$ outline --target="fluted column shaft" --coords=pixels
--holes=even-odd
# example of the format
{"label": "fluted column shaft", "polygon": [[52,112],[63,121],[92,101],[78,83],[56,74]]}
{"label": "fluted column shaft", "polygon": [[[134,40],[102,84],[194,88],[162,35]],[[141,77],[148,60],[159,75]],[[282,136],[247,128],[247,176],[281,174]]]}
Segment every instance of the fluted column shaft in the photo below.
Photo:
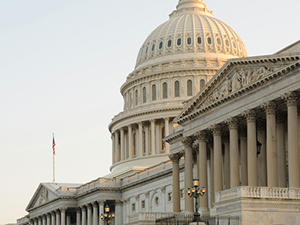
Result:
{"label": "fluted column shaft", "polygon": [[[164,122],[165,120],[165,137],[166,137],[170,134],[169,123],[169,118],[165,118]],[[170,147],[169,143],[165,143],[165,149],[168,154],[170,151]]]}
{"label": "fluted column shaft", "polygon": [[69,214],[67,214],[66,219],[67,217],[66,222],[66,224],[69,225],[71,225],[71,215]]}
{"label": "fluted column shaft", "polygon": [[230,188],[239,186],[239,157],[238,134],[238,121],[235,119],[231,119],[229,122],[230,142]]}
{"label": "fluted column shaft", "polygon": [[272,102],[270,102],[264,105],[264,106],[266,113],[266,117],[267,135],[267,145],[266,143],[267,149],[267,153],[266,151],[267,159],[267,183],[268,187],[277,187],[278,185],[277,161],[277,151],[276,130],[276,121],[275,104]]}
{"label": "fluted column shaft", "polygon": [[180,174],[179,161],[182,155],[183,154],[173,154],[175,155],[170,155],[170,159],[172,160],[172,164],[173,168],[172,173],[172,185],[173,203],[173,212],[179,212],[181,211],[180,202]]}
{"label": "fluted column shaft", "polygon": [[115,161],[115,139],[113,134],[111,135],[112,147],[112,162],[114,165]]}
{"label": "fluted column shaft", "polygon": [[50,214],[47,214],[46,217],[47,222],[46,223],[47,225],[51,225],[50,222],[50,217],[51,219]]}
{"label": "fluted column shaft", "polygon": [[147,126],[143,129],[145,129],[145,151],[146,155],[149,155],[150,147],[149,149],[150,145],[149,138],[150,140],[149,135],[149,126]]}
{"label": "fluted column shaft", "polygon": [[66,225],[66,210],[67,209],[63,208],[59,211],[61,211],[61,225]]}
{"label": "fluted column shaft", "polygon": [[123,127],[120,131],[121,145],[121,161],[125,160],[125,154],[126,156],[125,151],[125,135]]}
{"label": "fluted column shaft", "polygon": [[221,128],[220,126],[216,126],[213,128],[213,132],[214,150],[214,189],[215,193],[221,191],[222,189],[222,145]]}
{"label": "fluted column shaft", "polygon": [[138,125],[138,151],[137,156],[138,156],[142,157],[143,155],[143,125],[144,124],[140,123]]}
{"label": "fluted column shaft", "polygon": [[[184,166],[185,164],[184,171],[184,175],[185,191],[187,191],[187,189],[193,187],[193,159],[192,146],[192,142],[188,137],[184,142],[185,149],[184,150]],[[185,211],[189,212],[193,212],[194,211],[193,206],[193,198],[190,198],[185,192]]]}
{"label": "fluted column shaft", "polygon": [[76,211],[76,225],[81,225],[81,211],[79,207]]}
{"label": "fluted column shaft", "polygon": [[115,162],[119,162],[120,160],[120,152],[119,139],[119,135],[118,131],[115,131],[114,136],[115,136],[114,140],[115,138]]}
{"label": "fluted column shaft", "polygon": [[255,111],[251,110],[246,113],[247,123],[247,150],[248,170],[248,185],[251,186],[257,186],[257,146],[256,127],[256,116]]}
{"label": "fluted column shaft", "polygon": [[47,225],[46,216],[47,215],[43,215],[42,218],[42,223],[43,225]]}
{"label": "fluted column shaft", "polygon": [[286,187],[287,185],[286,181],[287,179],[286,168],[285,143],[285,127],[284,122],[283,115],[278,115],[277,123],[276,127],[277,141],[277,149],[278,169],[278,186],[281,187]]}
{"label": "fluted column shaft", "polygon": [[289,187],[294,188],[300,188],[300,164],[299,155],[298,144],[299,146],[298,139],[298,121],[297,96],[296,96],[292,93],[287,97],[288,119],[288,159],[289,183]]}
{"label": "fluted column shaft", "polygon": [[128,138],[129,154],[129,159],[132,159],[133,157],[133,138],[132,125],[129,125],[128,128]]}
{"label": "fluted column shaft", "polygon": [[87,208],[87,225],[92,225],[92,209],[91,205],[88,205]]}
{"label": "fluted column shaft", "polygon": [[52,212],[51,215],[51,225],[56,225],[55,222],[56,222],[55,219],[55,212]]}
{"label": "fluted column shaft", "polygon": [[246,134],[242,132],[240,138],[240,158],[241,176],[241,185],[243,186],[247,186],[248,184],[247,167],[247,138]]}
{"label": "fluted column shaft", "polygon": [[98,217],[98,212],[99,212],[97,203],[93,203],[93,225],[98,225],[99,223],[99,218],[101,217]]}
{"label": "fluted column shaft", "polygon": [[61,225],[61,216],[60,211],[56,211],[56,225]]}
{"label": "fluted column shaft", "polygon": [[[98,214],[99,212],[98,217],[99,219],[101,216],[104,212],[104,201],[98,201],[99,209]],[[104,225],[104,221],[100,219],[99,222],[100,225]]]}
{"label": "fluted column shaft", "polygon": [[[204,188],[208,189],[207,174],[207,148],[206,137],[205,133],[200,133],[197,135],[198,145],[199,143],[198,158],[198,167],[199,181],[200,187],[204,187]],[[208,208],[208,194],[206,194],[200,198],[200,208]]]}
{"label": "fluted column shaft", "polygon": [[156,141],[155,128],[155,120],[151,120],[151,151],[152,155],[155,155],[156,153],[156,144],[155,139]]}
{"label": "fluted column shaft", "polygon": [[84,206],[81,208],[82,214],[82,223],[80,224],[85,225],[86,225],[87,219],[86,212],[86,208]]}

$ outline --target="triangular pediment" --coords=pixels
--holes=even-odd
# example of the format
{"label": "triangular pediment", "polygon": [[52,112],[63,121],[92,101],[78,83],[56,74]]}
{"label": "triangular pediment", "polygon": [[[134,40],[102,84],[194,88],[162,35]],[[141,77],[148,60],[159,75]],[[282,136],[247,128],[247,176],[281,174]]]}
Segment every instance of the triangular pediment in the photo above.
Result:
{"label": "triangular pediment", "polygon": [[207,84],[203,91],[199,93],[187,104],[182,112],[175,120],[177,123],[181,124],[203,113],[213,109],[219,105],[239,97],[265,85],[272,80],[282,76],[286,73],[300,66],[300,55],[273,55],[269,56],[254,57],[229,60]]}
{"label": "triangular pediment", "polygon": [[27,210],[41,206],[49,202],[58,198],[59,198],[59,196],[56,192],[55,194],[55,190],[51,190],[53,189],[47,186],[50,186],[46,184],[41,183],[43,184],[40,184],[32,198],[27,208]]}

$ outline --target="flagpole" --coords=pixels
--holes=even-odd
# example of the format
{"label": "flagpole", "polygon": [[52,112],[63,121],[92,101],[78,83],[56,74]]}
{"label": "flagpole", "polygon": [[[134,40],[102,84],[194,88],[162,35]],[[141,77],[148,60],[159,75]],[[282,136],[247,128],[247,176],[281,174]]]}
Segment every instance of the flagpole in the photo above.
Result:
{"label": "flagpole", "polygon": [[52,146],[53,150],[52,148],[53,152],[52,150],[53,156],[53,183],[55,183],[55,145],[54,136],[54,132],[53,135],[53,142]]}

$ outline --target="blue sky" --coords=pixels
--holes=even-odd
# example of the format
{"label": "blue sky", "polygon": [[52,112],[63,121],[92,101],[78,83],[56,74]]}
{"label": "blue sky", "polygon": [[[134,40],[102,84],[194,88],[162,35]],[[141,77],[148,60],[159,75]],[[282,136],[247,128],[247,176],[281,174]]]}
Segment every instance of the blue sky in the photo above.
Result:
{"label": "blue sky", "polygon": [[[0,192],[0,224],[11,222],[26,214],[24,210],[35,190],[40,182],[50,182],[52,174],[51,135],[55,131],[57,146],[57,181],[78,183],[87,182],[108,173],[111,162],[111,149],[110,134],[107,127],[112,117],[122,110],[123,105],[120,93],[120,87],[134,67],[138,51],[143,42],[153,29],[166,20],[177,4],[177,0],[140,0],[116,1],[94,0],[53,0],[49,1],[31,0],[0,1],[0,106],[0,175],[1,179]],[[250,1],[230,0],[225,1],[207,0],[207,6],[214,11],[214,15],[234,28],[244,41],[250,55],[271,54],[300,39],[299,23],[300,19],[300,2],[295,0],[254,0]]]}

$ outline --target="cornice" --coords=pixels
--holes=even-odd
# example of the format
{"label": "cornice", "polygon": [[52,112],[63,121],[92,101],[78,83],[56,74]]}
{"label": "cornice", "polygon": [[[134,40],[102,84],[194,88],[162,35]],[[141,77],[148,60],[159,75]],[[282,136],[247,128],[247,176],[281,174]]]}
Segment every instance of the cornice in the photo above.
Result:
{"label": "cornice", "polygon": [[[205,89],[197,95],[195,96],[194,101],[188,103],[185,107],[183,111],[175,120],[178,124],[183,124],[187,121],[192,119],[205,112],[209,111],[217,106],[235,98],[243,94],[263,85],[267,82],[283,75],[292,70],[300,65],[300,55],[287,56],[281,55],[276,57],[272,56],[253,57],[241,59],[235,59],[229,60],[215,76],[208,83]],[[284,62],[292,62],[292,63],[277,70],[269,73],[264,77],[246,87],[242,88],[237,91],[230,94],[226,97],[212,103],[203,108],[195,109],[200,103],[202,104],[205,99],[208,95],[215,87],[228,73],[232,69],[237,65],[255,65],[259,63],[267,63]]]}
{"label": "cornice", "polygon": [[164,138],[163,140],[169,143],[169,144],[173,144],[174,143],[179,141],[177,140],[181,140],[183,137],[183,129],[179,130],[172,134]]}

